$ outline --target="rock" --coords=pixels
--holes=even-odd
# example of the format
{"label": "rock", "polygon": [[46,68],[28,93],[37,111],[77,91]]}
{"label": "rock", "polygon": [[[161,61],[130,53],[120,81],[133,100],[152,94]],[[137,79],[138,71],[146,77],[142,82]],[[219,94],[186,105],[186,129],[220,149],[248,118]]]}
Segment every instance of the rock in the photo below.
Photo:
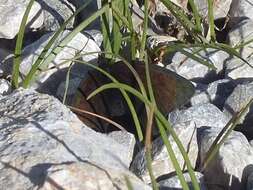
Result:
{"label": "rock", "polygon": [[[24,14],[27,6],[29,2],[28,0],[4,0],[6,1],[1,1],[0,10],[0,38],[11,39],[13,39],[17,34]],[[41,6],[36,1],[33,5],[29,14],[27,22],[30,28],[39,28],[43,23],[43,14],[41,14]]]}
{"label": "rock", "polygon": [[197,84],[197,88],[199,88],[199,89],[195,91],[195,95],[191,98],[191,104],[193,105],[207,103],[211,103],[218,107],[221,111],[222,110],[225,102],[228,97],[232,92],[236,85],[235,82],[227,79],[222,79],[213,82],[207,85],[199,84]]}
{"label": "rock", "polygon": [[[237,113],[244,107],[249,103],[253,96],[253,82],[244,82],[244,83],[237,85],[230,96],[228,98],[225,103],[224,107],[224,111],[223,111],[226,116],[230,118]],[[241,131],[242,131],[246,137],[248,137],[251,141],[253,138],[253,125],[252,127],[253,119],[253,112],[252,110],[253,106],[251,105],[249,109],[240,119],[239,124],[241,124],[241,127],[237,129]]]}
{"label": "rock", "polygon": [[[167,65],[166,69],[167,68],[175,72],[189,80],[192,80],[193,82],[208,83],[215,80],[215,79],[219,77],[217,75],[223,70],[223,66],[225,61],[229,56],[228,54],[222,51],[218,51],[213,49],[206,49],[208,50],[199,52],[199,56],[203,59],[207,61],[215,66],[217,70],[216,71],[211,69],[204,65],[190,58],[188,58],[183,54],[179,52],[175,53],[175,55],[173,56],[171,64]],[[192,50],[191,53],[195,51],[197,50]]]}
{"label": "rock", "polygon": [[[61,63],[76,56],[77,53],[82,53],[93,52],[97,52],[101,50],[93,40],[88,38],[84,34],[78,33],[63,49],[55,58],[48,66],[44,66],[40,67],[43,71],[48,68],[53,68],[46,72],[40,73],[37,79],[33,85],[32,83],[32,87],[37,89],[41,92],[43,92],[55,95],[58,87],[61,82],[65,80],[66,76],[66,71],[69,66],[71,62],[62,65]],[[48,33],[43,36],[37,41],[30,45],[25,47],[22,53],[23,57],[22,62],[20,66],[20,72],[25,76],[30,70],[32,65],[40,54],[50,38],[52,37],[53,33]],[[84,55],[81,59],[88,62],[96,61],[98,54],[94,53],[96,54]],[[6,73],[11,73],[12,60],[11,59],[3,63]],[[55,43],[55,45],[59,43],[63,38],[69,34],[69,31],[64,31],[60,38]],[[86,73],[86,70],[79,70],[78,74],[82,72]]]}
{"label": "rock", "polygon": [[[225,141],[219,150],[217,154],[210,163],[209,163],[204,171],[204,176],[208,189],[213,190],[219,189],[219,187],[222,189],[229,189],[233,190],[244,189],[248,175],[253,171],[252,168],[247,167],[252,164],[253,154],[252,148],[246,138],[243,134],[239,132],[233,131]],[[206,154],[215,138],[216,138],[220,130],[216,128],[207,127],[203,127],[198,130],[198,134],[200,146],[200,158],[202,165]]]}
{"label": "rock", "polygon": [[[99,9],[101,8],[101,0],[92,0],[85,9],[83,9],[79,15],[78,15],[76,19],[76,23],[78,24],[83,21],[85,20]],[[93,29],[100,30],[100,19],[97,19],[91,23],[86,29],[90,29],[89,30]],[[77,9],[87,2],[86,0],[72,0],[71,2],[76,8]]]}
{"label": "rock", "polygon": [[[61,25],[75,12],[75,8],[72,2],[73,1],[65,0],[37,0],[37,1],[41,6],[44,14],[43,29],[46,31],[55,31],[60,28]],[[74,19],[73,19],[67,24],[66,29],[70,29],[73,28],[74,24]]]}
{"label": "rock", "polygon": [[[185,149],[188,153],[189,158],[194,169],[197,158],[198,148],[196,134],[196,130],[195,126],[193,122],[186,122],[184,123],[180,123],[173,126],[175,131],[182,143]],[[153,159],[152,164],[153,171],[155,178],[175,171],[172,163],[168,156],[167,150],[162,141],[161,137],[158,137],[152,144],[152,155]],[[138,152],[131,165],[131,169],[135,174],[143,179],[146,183],[150,183],[150,178],[146,166],[145,151],[144,148]],[[181,167],[184,165],[184,160],[176,144],[171,136],[169,136],[168,139],[170,142],[174,151],[176,157]]]}
{"label": "rock", "polygon": [[[88,178],[95,183],[94,180],[101,181],[107,184],[115,183],[123,186],[119,189],[127,189],[123,176],[129,177],[133,184],[142,184],[139,189],[148,188],[132,175],[128,172],[128,153],[124,147],[112,139],[102,134],[96,132],[87,127],[68,109],[53,97],[30,90],[18,89],[11,94],[0,99],[0,124],[1,128],[0,139],[0,179],[1,187],[8,189],[37,189],[42,186],[52,189],[54,185],[61,186],[58,182],[63,183],[63,187],[80,189],[108,189],[99,183],[101,187],[88,183],[82,183],[80,188],[76,187],[82,182]],[[118,176],[110,178],[109,173]],[[97,176],[93,181],[92,176]],[[76,180],[80,181],[77,185]],[[97,178],[101,175],[101,179]]]}
{"label": "rock", "polygon": [[86,30],[82,32],[85,32],[83,33],[89,35],[97,44],[99,47],[102,45],[103,40],[103,36],[101,32],[102,31],[96,30]]}
{"label": "rock", "polygon": [[[182,187],[179,179],[178,176],[174,176],[167,179],[162,179],[164,180],[159,181],[159,190],[171,190],[182,189]],[[200,172],[195,172],[195,177],[196,175],[200,188],[200,190],[207,190],[207,189],[204,182],[204,178],[203,174],[199,173]],[[189,173],[185,173],[183,174],[190,189],[190,190],[194,190]]]}
{"label": "rock", "polygon": [[247,17],[251,19],[253,19],[252,11],[253,11],[252,1],[248,0],[233,0],[230,8],[229,13],[230,17]]}
{"label": "rock", "polygon": [[46,181],[43,185],[42,189],[48,190],[55,189],[55,185],[50,181],[52,181],[59,185],[63,189],[98,190],[116,190],[120,189],[124,190],[128,190],[126,183],[126,176],[132,185],[134,190],[150,190],[152,189],[139,180],[134,175],[129,172],[112,169],[108,168],[107,170],[93,164],[86,162],[88,163],[74,163],[68,164],[54,165],[49,169],[46,177]]}
{"label": "rock", "polygon": [[[247,190],[252,190],[253,188],[253,172],[248,176],[247,183]],[[253,168],[251,167],[253,167],[252,163],[249,167]]]}
{"label": "rock", "polygon": [[76,78],[70,79],[68,83],[68,88],[66,85],[66,81],[62,82],[59,86],[57,90],[57,94],[56,92],[57,98],[59,98],[62,102],[63,98],[64,100],[65,90],[67,90],[66,93],[66,104],[68,105],[72,105],[73,101],[74,101],[74,97],[76,93],[78,87],[82,79],[77,77]]}
{"label": "rock", "polygon": [[5,95],[6,95],[10,94],[11,90],[11,86],[10,82],[4,79],[0,79],[0,96]]}
{"label": "rock", "polygon": [[190,121],[193,121],[196,127],[199,128],[203,126],[209,126],[218,128],[222,129],[227,123],[228,119],[217,107],[212,104],[208,103],[203,103],[205,104],[198,104],[184,110],[178,111],[177,110],[170,113],[168,118],[172,124],[173,125],[179,123]]}
{"label": "rock", "polygon": [[[224,0],[222,1],[214,1],[214,6],[213,4],[214,10],[213,8],[214,14],[214,19],[218,19],[227,16],[230,9],[230,6],[233,0]],[[196,4],[201,15],[205,18],[209,17],[208,16],[208,3],[207,1],[199,0],[194,0],[195,4]]]}
{"label": "rock", "polygon": [[[236,23],[228,34],[228,39],[231,46],[235,46],[240,44],[242,42],[246,42],[251,39],[252,39],[253,25],[253,21],[248,19],[244,19],[239,22]],[[236,58],[232,58],[231,60],[226,63],[226,76],[233,79],[244,78],[252,78],[253,76],[253,68],[248,65],[240,59]],[[252,53],[253,41],[242,48],[238,49],[240,53],[240,55],[252,65],[253,65],[253,55]]]}
{"label": "rock", "polygon": [[125,147],[128,153],[129,164],[130,163],[132,162],[134,150],[136,142],[134,135],[128,132],[124,131],[113,131],[108,134],[109,137],[113,139],[117,142]]}

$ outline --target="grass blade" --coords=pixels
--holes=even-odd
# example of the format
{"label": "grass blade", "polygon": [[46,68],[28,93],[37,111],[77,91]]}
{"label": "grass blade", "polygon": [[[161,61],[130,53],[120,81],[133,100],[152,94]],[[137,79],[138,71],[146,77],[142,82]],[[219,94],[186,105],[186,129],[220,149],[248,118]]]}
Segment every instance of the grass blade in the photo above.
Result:
{"label": "grass blade", "polygon": [[18,88],[19,86],[19,81],[18,83],[19,75],[19,69],[21,62],[21,57],[23,42],[25,29],[29,14],[31,10],[33,4],[35,0],[30,0],[30,1],[26,9],[23,17],[21,23],[18,34],[16,44],[14,55],[15,55],[14,60],[13,66],[12,79],[12,85],[14,88]]}

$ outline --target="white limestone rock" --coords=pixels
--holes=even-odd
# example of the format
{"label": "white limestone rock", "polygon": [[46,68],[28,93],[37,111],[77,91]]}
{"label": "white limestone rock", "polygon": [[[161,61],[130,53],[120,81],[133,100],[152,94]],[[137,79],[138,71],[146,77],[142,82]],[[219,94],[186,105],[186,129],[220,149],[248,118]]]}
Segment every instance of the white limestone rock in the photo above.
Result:
{"label": "white limestone rock", "polygon": [[[0,2],[0,38],[11,39],[13,39],[17,34],[19,30],[20,25],[27,6],[29,2],[29,0],[5,0]],[[39,3],[35,1],[33,5],[29,14],[27,23],[28,23],[30,28],[39,28],[43,23],[43,15],[41,11],[41,7]]]}

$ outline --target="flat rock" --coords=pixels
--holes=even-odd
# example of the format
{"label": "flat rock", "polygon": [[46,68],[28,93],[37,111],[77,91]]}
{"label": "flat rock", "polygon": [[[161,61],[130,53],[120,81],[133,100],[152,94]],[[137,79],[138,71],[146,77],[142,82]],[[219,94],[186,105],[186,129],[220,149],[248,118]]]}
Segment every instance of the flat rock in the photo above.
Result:
{"label": "flat rock", "polygon": [[[11,39],[13,39],[17,34],[19,30],[20,25],[27,6],[29,2],[28,0],[3,0],[5,1],[1,1],[0,10],[1,14],[0,15],[0,38]],[[27,23],[29,23],[29,27],[32,28],[39,28],[43,23],[43,15],[41,12],[41,7],[39,3],[35,1],[35,2],[32,7],[28,17]]]}
{"label": "flat rock", "polygon": [[[184,123],[180,123],[173,126],[173,128],[181,141],[185,149],[188,153],[189,158],[194,169],[197,158],[198,148],[196,134],[196,130],[195,126],[193,122],[186,122]],[[172,163],[169,158],[167,150],[163,143],[161,137],[159,137],[153,141],[152,146],[152,155],[153,159],[152,164],[153,171],[155,178],[175,171]],[[150,183],[150,178],[147,169],[145,156],[145,152],[144,148],[138,152],[131,165],[131,170],[138,176],[143,179],[146,183]],[[176,157],[181,167],[184,165],[184,160],[175,142],[171,136],[169,136],[168,139],[170,142],[174,151]]]}
{"label": "flat rock", "polygon": [[[216,68],[216,71],[190,58],[188,58],[183,54],[179,52],[174,55],[172,59],[172,62],[168,65],[165,67],[175,72],[189,80],[196,82],[204,83],[208,83],[215,80],[217,76],[223,69],[224,64],[226,60],[229,56],[228,54],[222,51],[219,51],[211,49],[206,49],[208,50],[199,52],[199,57],[200,57],[205,60],[206,60]],[[194,50],[191,51],[194,52]]]}
{"label": "flat rock", "polygon": [[203,103],[205,104],[198,104],[191,107],[187,109],[178,111],[174,111],[169,114],[169,119],[172,124],[175,124],[189,121],[193,121],[195,124],[197,128],[204,126],[209,126],[216,127],[221,129],[226,125],[228,121],[228,117],[220,111],[217,107],[212,104],[208,103]]}
{"label": "flat rock", "polygon": [[[239,132],[233,131],[225,141],[219,150],[217,154],[210,163],[209,163],[204,171],[204,175],[205,179],[208,189],[212,190],[221,189],[230,189],[232,190],[245,189],[246,184],[248,175],[252,172],[252,167],[248,166],[252,165],[253,153],[252,148],[246,138],[243,134]],[[214,140],[219,133],[219,129],[212,127],[203,127],[198,130],[198,134],[200,146],[200,158],[202,165],[206,154]]]}
{"label": "flat rock", "polygon": [[[124,179],[125,174],[129,173],[127,169],[129,164],[127,152],[124,147],[112,139],[102,134],[96,132],[85,126],[72,112],[53,97],[30,90],[18,89],[11,94],[0,99],[0,161],[0,185],[6,189],[37,189],[42,186],[49,189],[62,182],[63,187],[78,189],[109,189],[100,184],[86,183],[79,185],[81,180],[83,182],[90,176],[90,182],[95,182],[92,176],[96,176],[96,180],[109,184],[114,183],[123,185],[121,189],[127,189]],[[140,180],[129,174],[130,179],[134,183],[141,184]],[[147,188],[144,184],[133,189],[143,189]],[[107,172],[112,173],[116,177],[111,179]],[[80,182],[76,183],[77,178]],[[100,175],[101,179],[97,180]],[[78,175],[78,178],[73,177]]]}
{"label": "flat rock", "polygon": [[[182,189],[182,187],[179,179],[178,176],[174,176],[167,179],[162,179],[164,180],[159,181],[159,190],[171,190]],[[200,172],[195,172],[195,175],[198,181],[200,188],[200,190],[207,190],[206,186],[205,185],[204,178],[203,174],[199,173]],[[190,189],[190,190],[194,190],[189,173],[185,173],[183,174],[188,185]]]}

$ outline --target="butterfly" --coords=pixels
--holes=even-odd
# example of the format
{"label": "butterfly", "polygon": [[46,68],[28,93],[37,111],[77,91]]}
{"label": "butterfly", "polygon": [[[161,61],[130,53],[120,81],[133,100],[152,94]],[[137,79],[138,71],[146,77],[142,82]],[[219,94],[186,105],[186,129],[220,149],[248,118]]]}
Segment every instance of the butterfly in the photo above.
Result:
{"label": "butterfly", "polygon": [[[136,134],[131,114],[124,98],[118,89],[112,89],[104,91],[100,93],[88,100],[87,101],[87,96],[99,87],[112,81],[96,70],[89,71],[89,73],[87,78],[80,83],[74,103],[74,107],[98,114],[114,121],[123,126],[128,131]],[[154,64],[150,64],[149,67],[152,85],[158,109],[165,115],[177,108],[187,103],[194,93],[194,87],[190,81],[167,69]],[[127,66],[122,62],[118,62],[109,66],[102,66],[102,68],[108,72],[120,82],[131,86],[136,89],[139,89],[136,81],[133,75]],[[79,113],[77,113],[80,119],[88,126],[100,132],[109,132],[116,129],[105,122],[100,119],[90,115]],[[144,104],[131,94],[130,97],[134,105],[143,128],[145,128],[146,113]],[[133,66],[140,77],[146,89],[147,89],[145,73],[145,64],[141,62],[136,62]]]}

